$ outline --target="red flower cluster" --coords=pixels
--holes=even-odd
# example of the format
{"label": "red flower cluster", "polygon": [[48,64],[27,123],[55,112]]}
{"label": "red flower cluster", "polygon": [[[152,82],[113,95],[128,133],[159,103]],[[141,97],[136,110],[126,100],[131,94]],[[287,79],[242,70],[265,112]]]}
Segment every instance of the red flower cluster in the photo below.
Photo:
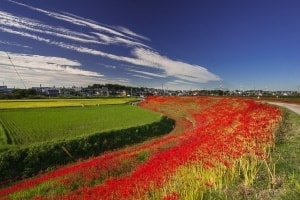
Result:
{"label": "red flower cluster", "polygon": [[[83,183],[81,187],[74,191],[67,194],[57,195],[58,199],[136,199],[144,197],[147,191],[162,187],[176,171],[181,166],[191,163],[200,163],[207,168],[213,168],[215,163],[220,163],[229,168],[233,165],[232,161],[252,152],[263,158],[265,155],[265,147],[273,144],[273,128],[279,121],[281,114],[280,110],[274,107],[249,100],[226,98],[190,97],[150,97],[138,105],[145,108],[160,112],[167,116],[176,120],[176,126],[173,132],[168,135],[137,146],[113,152],[108,152],[101,156],[68,167],[62,168],[34,179],[23,182],[12,187],[0,190],[0,196],[31,187],[48,180],[56,178],[65,184],[69,184],[73,177],[79,174]],[[139,153],[146,150],[149,152],[150,156],[145,162],[138,163],[136,158]],[[179,199],[179,195],[175,192],[163,198],[166,199]],[[124,161],[131,163],[129,169],[125,170],[124,166]],[[94,185],[90,183],[100,179],[103,180]],[[214,182],[207,182],[207,186],[213,186]]]}
{"label": "red flower cluster", "polygon": [[[201,113],[196,113],[192,115],[196,125],[192,131],[188,131],[177,137],[180,141],[177,145],[162,152],[155,154],[146,162],[137,167],[131,174],[118,178],[109,179],[101,185],[90,188],[84,191],[80,191],[82,197],[90,199],[122,199],[141,198],[151,188],[160,188],[176,170],[180,166],[193,161],[201,161],[203,165],[209,168],[214,166],[213,162],[218,161],[227,166],[231,165],[230,158],[238,158],[252,151],[263,154],[263,147],[273,143],[272,133],[273,123],[278,121],[281,112],[276,108],[254,102],[237,99],[218,99],[213,105],[203,109]],[[169,98],[156,97],[145,103],[149,104],[155,100],[161,104],[167,103],[171,103],[174,98],[170,98],[170,102],[165,100]],[[78,195],[78,191],[74,193],[66,196],[66,199],[73,199]],[[181,103],[181,99],[177,98],[177,105]],[[185,99],[184,104],[189,103]],[[192,101],[196,99],[188,99]]]}

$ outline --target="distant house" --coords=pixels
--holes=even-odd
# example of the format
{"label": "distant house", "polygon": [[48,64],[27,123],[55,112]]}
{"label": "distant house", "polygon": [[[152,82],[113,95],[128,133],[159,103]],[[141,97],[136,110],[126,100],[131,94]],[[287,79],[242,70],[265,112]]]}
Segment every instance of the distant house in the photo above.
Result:
{"label": "distant house", "polygon": [[7,90],[7,86],[0,86],[0,91],[2,92],[6,92]]}
{"label": "distant house", "polygon": [[50,87],[32,87],[32,89],[37,90],[35,91],[39,94],[50,96],[58,96],[60,91],[58,89]]}
{"label": "distant house", "polygon": [[54,88],[50,89],[48,89],[45,93],[46,95],[51,96],[58,96],[59,94],[59,90]]}
{"label": "distant house", "polygon": [[94,95],[97,96],[109,96],[109,91],[107,87],[103,87],[99,88],[95,88],[94,91]]}
{"label": "distant house", "polygon": [[106,87],[102,87],[101,90],[101,95],[104,96],[109,96],[109,89]]}
{"label": "distant house", "polygon": [[127,94],[128,93],[124,90],[120,92],[121,97],[122,96],[126,96]]}
{"label": "distant house", "polygon": [[72,88],[60,88],[60,92],[59,90],[60,95],[64,97],[68,97],[73,95],[74,91]]}
{"label": "distant house", "polygon": [[10,91],[12,90],[6,87],[8,86],[2,85],[4,86],[0,86],[0,93],[5,94],[12,92]]}

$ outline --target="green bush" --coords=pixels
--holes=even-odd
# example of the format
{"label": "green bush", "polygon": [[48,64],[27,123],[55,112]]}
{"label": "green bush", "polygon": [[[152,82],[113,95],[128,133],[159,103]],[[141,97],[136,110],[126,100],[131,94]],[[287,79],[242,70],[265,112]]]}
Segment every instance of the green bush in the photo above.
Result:
{"label": "green bush", "polygon": [[65,164],[74,161],[79,158],[86,158],[94,155],[98,155],[104,151],[111,150],[147,140],[149,138],[167,133],[171,131],[175,121],[166,117],[162,117],[160,121],[151,124],[120,130],[116,130],[103,133],[98,133],[87,136],[79,137],[72,139],[51,142],[47,142],[22,148],[13,149],[0,153],[0,179],[3,183],[6,181],[12,181],[35,175],[39,172],[55,166]]}

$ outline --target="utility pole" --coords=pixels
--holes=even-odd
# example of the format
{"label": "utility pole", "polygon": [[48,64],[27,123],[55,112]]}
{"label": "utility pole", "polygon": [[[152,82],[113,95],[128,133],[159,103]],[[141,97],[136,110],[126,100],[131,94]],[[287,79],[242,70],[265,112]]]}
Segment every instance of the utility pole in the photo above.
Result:
{"label": "utility pole", "polygon": [[17,70],[16,67],[12,61],[11,57],[9,56],[8,52],[6,52],[8,59],[12,65],[15,71],[22,83],[25,89],[27,89],[24,81]]}

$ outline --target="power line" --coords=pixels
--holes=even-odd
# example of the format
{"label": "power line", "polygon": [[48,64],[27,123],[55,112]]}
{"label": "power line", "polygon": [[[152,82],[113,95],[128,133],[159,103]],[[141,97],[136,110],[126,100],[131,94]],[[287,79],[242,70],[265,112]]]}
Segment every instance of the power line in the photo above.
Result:
{"label": "power line", "polygon": [[25,89],[27,89],[24,81],[21,77],[14,64],[12,61],[11,57],[9,56],[8,52],[6,52],[7,56],[11,63],[14,68],[14,69],[22,83]]}

